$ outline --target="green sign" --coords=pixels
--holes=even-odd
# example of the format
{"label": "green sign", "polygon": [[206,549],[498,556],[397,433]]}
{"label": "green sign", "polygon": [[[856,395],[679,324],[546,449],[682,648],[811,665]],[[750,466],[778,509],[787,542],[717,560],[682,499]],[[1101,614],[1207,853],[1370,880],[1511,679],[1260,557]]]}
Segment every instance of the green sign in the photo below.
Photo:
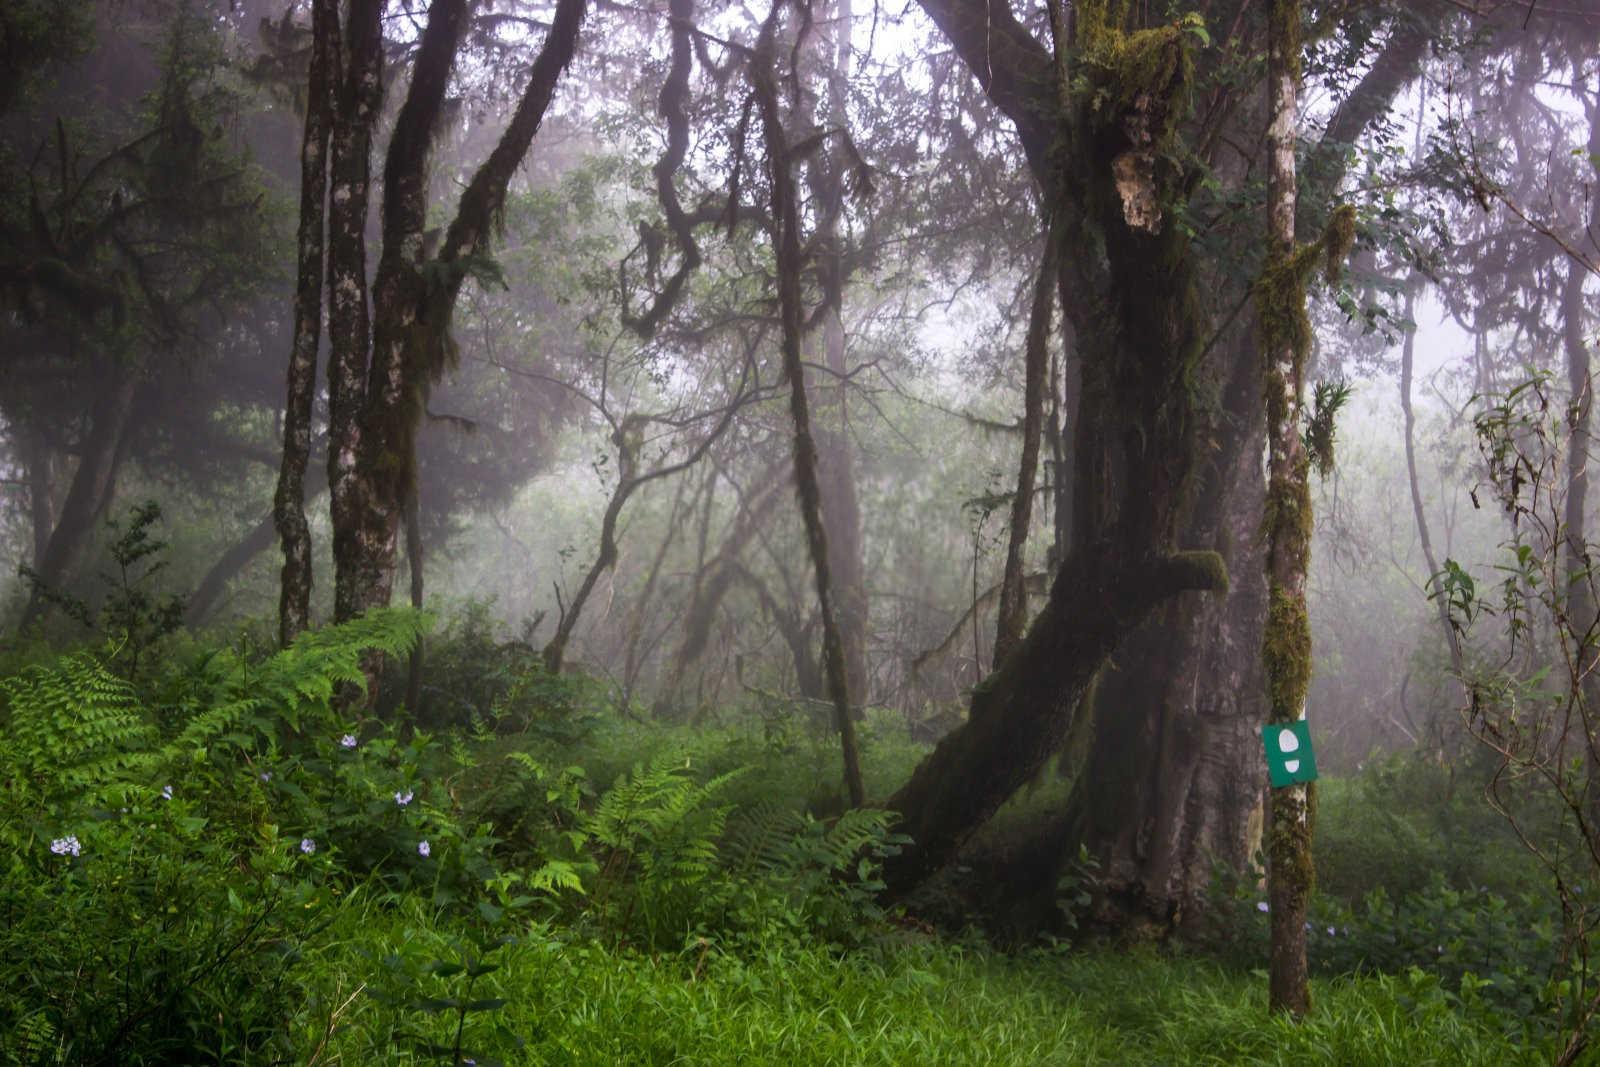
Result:
{"label": "green sign", "polygon": [[1302,720],[1290,724],[1277,723],[1264,726],[1262,732],[1271,787],[1278,788],[1315,780],[1318,776],[1308,723]]}

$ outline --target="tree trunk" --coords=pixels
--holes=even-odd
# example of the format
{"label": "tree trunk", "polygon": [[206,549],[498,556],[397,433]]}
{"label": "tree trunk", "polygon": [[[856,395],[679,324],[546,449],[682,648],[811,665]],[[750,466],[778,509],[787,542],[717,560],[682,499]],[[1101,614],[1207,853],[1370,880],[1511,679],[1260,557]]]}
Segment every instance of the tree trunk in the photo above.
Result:
{"label": "tree trunk", "polygon": [[[1415,422],[1412,399],[1416,328],[1414,319],[1417,279],[1407,289],[1405,304],[1406,334],[1402,349],[1400,385],[1400,397],[1404,426],[1404,442],[1409,489],[1415,523],[1429,579],[1441,573],[1433,548],[1418,476],[1415,449]],[[1460,638],[1450,620],[1446,599],[1440,596],[1434,598],[1439,623],[1447,644],[1453,673],[1460,676],[1463,664]]]}
{"label": "tree trunk", "polygon": [[1266,600],[1265,562],[1259,534],[1265,489],[1260,460],[1265,443],[1259,354],[1248,338],[1240,338],[1231,360],[1234,372],[1224,394],[1224,420],[1232,425],[1214,464],[1206,468],[1196,494],[1197,506],[1183,543],[1216,549],[1233,578],[1226,596],[1181,594],[1132,636],[1097,682],[1091,707],[1078,712],[1093,716],[1089,744],[1061,819],[1051,876],[1045,914],[1054,908],[1054,878],[1083,844],[1099,864],[1100,891],[1092,915],[1097,925],[1165,935],[1198,912],[1215,861],[1244,870],[1255,847],[1250,828],[1260,805],[1258,726],[1265,714],[1260,651]]}
{"label": "tree trunk", "polygon": [[823,635],[824,670],[841,742],[845,777],[852,807],[862,807],[866,800],[856,744],[843,645],[832,590],[827,539],[821,511],[821,495],[817,470],[817,452],[811,429],[801,352],[804,315],[802,306],[801,275],[804,266],[796,190],[786,132],[781,119],[773,56],[775,48],[774,37],[780,6],[774,5],[751,61],[751,79],[762,122],[771,179],[771,208],[776,227],[776,254],[784,372],[789,382],[795,476],[802,518],[813,563]]}
{"label": "tree trunk", "polygon": [[[297,273],[292,350],[288,361],[282,456],[272,515],[285,558],[280,580],[279,643],[285,647],[308,625],[312,584],[311,537],[305,511],[304,480],[309,461],[316,371],[321,330],[327,183],[327,156],[330,133],[332,69],[339,44],[337,0],[313,0],[309,88],[301,154],[301,183]],[[201,618],[210,605],[202,601]]]}
{"label": "tree trunk", "polygon": [[[1311,638],[1305,595],[1312,528],[1309,463],[1301,433],[1305,367],[1312,341],[1305,310],[1305,269],[1298,266],[1295,223],[1296,186],[1295,151],[1301,15],[1299,0],[1277,0],[1269,14],[1268,87],[1271,115],[1267,136],[1268,168],[1268,256],[1257,296],[1262,349],[1267,363],[1266,391],[1269,484],[1263,522],[1268,545],[1269,608],[1263,655],[1269,698],[1269,725],[1288,725],[1304,718],[1311,667]],[[1267,853],[1270,918],[1269,1000],[1273,1009],[1301,1017],[1310,1009],[1305,927],[1313,879],[1309,785],[1297,784],[1271,790]]]}
{"label": "tree trunk", "polygon": [[364,558],[360,535],[360,471],[361,415],[367,388],[370,318],[367,281],[366,231],[370,190],[371,133],[382,103],[382,0],[349,0],[341,51],[342,67],[334,69],[334,110],[330,138],[329,191],[327,218],[329,451],[328,462],[335,582],[335,622],[343,622],[360,614],[369,602],[354,577]]}
{"label": "tree trunk", "polygon": [[[822,513],[826,529],[849,692],[860,705],[868,702],[870,680],[867,653],[870,607],[866,585],[862,519],[849,420],[847,339],[842,312],[848,280],[839,228],[844,213],[843,156],[835,136],[809,171],[822,213],[814,240],[818,246],[827,306],[822,324],[824,360],[835,382],[819,392],[820,424],[817,434]],[[852,14],[850,0],[833,0],[831,16],[819,28],[821,42],[831,47],[831,57],[824,48],[821,58],[827,90],[828,121],[841,132],[847,127],[847,90],[852,55],[850,38]]]}
{"label": "tree trunk", "polygon": [[[96,396],[92,406],[89,427],[81,443],[78,464],[33,578],[42,586],[60,590],[76,564],[101,512],[107,507],[114,491],[117,470],[125,449],[139,383],[131,370],[112,360],[105,389]],[[48,603],[36,586],[25,608],[21,624],[24,629],[41,618]]]}
{"label": "tree trunk", "polygon": [[[530,149],[562,74],[574,56],[586,0],[561,0],[510,122],[493,150],[469,181],[435,260],[424,270],[423,230],[427,217],[428,164],[451,70],[466,22],[466,0],[437,0],[430,7],[407,94],[386,156],[382,256],[373,286],[373,330],[369,368],[365,332],[353,329],[357,316],[365,326],[365,292],[352,265],[365,254],[341,224],[355,197],[341,201],[341,188],[354,189],[359,154],[361,215],[364,220],[370,116],[358,106],[343,107],[334,127],[329,259],[335,315],[330,312],[330,482],[333,494],[336,619],[344,619],[389,602],[397,561],[399,530],[405,497],[416,475],[415,435],[423,414],[423,391],[446,370],[449,332],[454,306],[473,258],[484,253],[510,181]],[[366,39],[352,32],[348,49],[376,75],[380,59],[355,46]],[[370,82],[353,69],[346,79],[357,102]],[[352,1],[352,25],[358,10],[377,24],[368,0]],[[375,76],[369,84],[374,94],[381,86]],[[347,329],[334,329],[336,317]]]}
{"label": "tree trunk", "polygon": [[276,512],[268,512],[239,540],[229,547],[207,571],[190,595],[185,606],[184,625],[194,629],[203,624],[211,615],[228,583],[253,560],[270,547],[278,530],[275,522]]}
{"label": "tree trunk", "polygon": [[1025,346],[1025,371],[1023,436],[1017,481],[1010,511],[1008,543],[1000,594],[993,659],[996,668],[1020,641],[1027,619],[1027,602],[1024,567],[1024,552],[1031,525],[1044,413],[1044,399],[1049,367],[1049,337],[1051,330],[1053,292],[1057,281],[1056,257],[1059,239],[1054,227],[1046,225],[1046,243],[1035,287]]}

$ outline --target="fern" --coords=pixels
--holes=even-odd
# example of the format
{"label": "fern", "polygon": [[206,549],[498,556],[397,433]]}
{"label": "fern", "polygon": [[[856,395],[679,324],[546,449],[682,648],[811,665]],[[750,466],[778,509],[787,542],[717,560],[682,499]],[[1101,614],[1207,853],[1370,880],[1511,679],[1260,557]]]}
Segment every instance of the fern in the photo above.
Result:
{"label": "fern", "polygon": [[65,656],[50,665],[34,666],[0,683],[10,709],[10,720],[0,744],[0,779],[19,793],[36,791],[46,797],[93,792],[136,775],[157,762],[157,732],[148,721],[130,684],[107,671],[93,656],[81,652]]}
{"label": "fern", "polygon": [[729,783],[747,771],[740,769],[720,775],[703,784],[693,778],[689,760],[678,753],[668,752],[657,756],[648,766],[638,765],[603,795],[584,827],[597,843],[639,861],[641,880],[688,881],[708,876],[717,857],[717,841],[723,831],[730,807],[711,803]]}
{"label": "fern", "polygon": [[298,731],[307,710],[329,708],[338,689],[345,684],[365,690],[366,679],[361,665],[372,652],[396,657],[408,654],[430,625],[431,616],[409,609],[380,609],[339,625],[302,633],[291,646],[260,664],[252,664],[240,653],[228,652],[212,659],[208,709],[192,717],[175,742],[176,749],[193,752],[222,739],[244,747],[252,734],[270,735],[279,721]]}
{"label": "fern", "polygon": [[809,871],[832,873],[846,872],[865,858],[875,858],[904,841],[902,837],[890,833],[896,814],[882,809],[862,808],[848,810],[831,824],[817,820],[808,813],[763,801],[737,819],[729,830],[724,847],[730,870],[741,876],[758,875],[776,879],[789,879]]}

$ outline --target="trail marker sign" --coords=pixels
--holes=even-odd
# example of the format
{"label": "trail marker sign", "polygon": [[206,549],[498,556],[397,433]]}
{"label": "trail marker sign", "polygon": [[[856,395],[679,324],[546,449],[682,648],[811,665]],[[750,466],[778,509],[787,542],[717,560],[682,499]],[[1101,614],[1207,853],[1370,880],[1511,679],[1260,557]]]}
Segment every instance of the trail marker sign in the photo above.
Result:
{"label": "trail marker sign", "polygon": [[1264,726],[1262,732],[1271,788],[1279,788],[1315,780],[1318,776],[1308,722],[1301,720],[1293,723],[1275,723]]}

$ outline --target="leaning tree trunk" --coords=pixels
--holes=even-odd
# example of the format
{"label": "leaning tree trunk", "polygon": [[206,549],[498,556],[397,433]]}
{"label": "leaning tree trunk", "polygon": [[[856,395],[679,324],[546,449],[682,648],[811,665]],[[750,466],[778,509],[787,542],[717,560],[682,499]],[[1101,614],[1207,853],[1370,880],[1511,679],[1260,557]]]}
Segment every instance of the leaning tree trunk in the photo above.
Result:
{"label": "leaning tree trunk", "polygon": [[[1178,113],[1189,96],[1187,40],[1176,30],[1144,31],[1135,48],[1104,4],[1076,8],[1080,48],[1103,61],[1084,70],[1091,82],[1080,103],[1059,112],[1065,129],[1059,170],[1034,160],[1058,211],[1081,205],[1088,211],[1070,230],[1062,261],[1098,265],[1085,329],[1077,330],[1083,357],[1083,395],[1075,453],[1075,537],[1044,607],[1013,654],[973,693],[969,721],[946,737],[889,802],[915,844],[886,863],[884,877],[892,893],[902,894],[951,858],[964,841],[1060,748],[1081,699],[1108,658],[1158,607],[1184,591],[1221,591],[1228,584],[1224,562],[1215,551],[1175,551],[1176,536],[1199,455],[1193,435],[1197,415],[1193,384],[1212,324],[1199,297],[1198,258],[1177,216],[1184,192],[1180,173],[1167,164]],[[924,4],[964,51],[970,43],[969,8],[956,12]],[[1147,74],[1134,92],[1098,85],[1134,75],[1118,65],[1136,54]],[[1094,99],[1116,101],[1111,107],[1090,106]],[[977,72],[982,54],[966,57]],[[1005,65],[1027,58],[1010,52]],[[1025,135],[1025,114],[1014,115]]]}
{"label": "leaning tree trunk", "polygon": [[848,674],[831,581],[827,536],[822,518],[816,447],[811,428],[801,350],[804,314],[800,282],[804,263],[800,234],[800,214],[787,134],[781,118],[774,63],[775,34],[780,8],[776,2],[751,61],[751,80],[762,123],[771,180],[771,208],[776,231],[777,272],[783,369],[789,383],[795,477],[800,508],[814,569],[823,636],[824,670],[841,743],[845,778],[852,806],[860,808],[866,800],[851,710]]}
{"label": "leaning tree trunk", "polygon": [[90,424],[81,444],[78,464],[34,575],[36,584],[23,613],[21,627],[26,627],[40,619],[49,603],[40,590],[62,587],[114,492],[117,471],[125,452],[139,384],[134,371],[113,361],[109,383],[92,404]]}

